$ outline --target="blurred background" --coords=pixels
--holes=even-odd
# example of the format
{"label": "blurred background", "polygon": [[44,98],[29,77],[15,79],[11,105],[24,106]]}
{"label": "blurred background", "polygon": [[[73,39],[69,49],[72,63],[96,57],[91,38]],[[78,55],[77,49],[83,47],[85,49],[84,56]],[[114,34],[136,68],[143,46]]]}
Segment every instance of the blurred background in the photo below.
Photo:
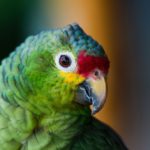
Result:
{"label": "blurred background", "polygon": [[120,134],[130,150],[150,150],[150,1],[146,0],[136,0],[128,1],[130,0],[123,1],[117,0],[113,1],[107,0],[32,0],[0,0],[0,60],[7,56],[18,45],[25,40],[25,38],[29,35],[35,34],[42,30],[65,26],[65,25],[73,22],[77,22],[83,27],[85,31],[102,44],[110,60],[111,64],[108,80],[108,96],[106,104],[100,113],[95,116],[108,124],[116,130]]}

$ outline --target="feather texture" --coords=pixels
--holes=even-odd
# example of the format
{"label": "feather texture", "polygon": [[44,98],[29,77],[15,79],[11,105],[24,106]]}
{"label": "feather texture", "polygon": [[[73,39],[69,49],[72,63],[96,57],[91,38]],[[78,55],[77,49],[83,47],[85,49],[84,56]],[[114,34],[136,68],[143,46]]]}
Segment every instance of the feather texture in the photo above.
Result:
{"label": "feather texture", "polygon": [[76,94],[78,84],[83,81],[83,78],[77,82],[67,82],[56,66],[55,61],[55,55],[63,51],[70,51],[77,61],[80,50],[86,50],[87,54],[93,56],[107,57],[101,45],[84,32],[78,24],[72,24],[62,29],[58,29],[50,31],[45,31],[35,36],[31,36],[13,52],[7,58],[2,61],[0,68],[0,146],[0,150],[76,150],[125,150],[127,149],[119,137],[114,131],[104,124],[93,118],[89,107],[80,105],[75,102],[75,92]]}

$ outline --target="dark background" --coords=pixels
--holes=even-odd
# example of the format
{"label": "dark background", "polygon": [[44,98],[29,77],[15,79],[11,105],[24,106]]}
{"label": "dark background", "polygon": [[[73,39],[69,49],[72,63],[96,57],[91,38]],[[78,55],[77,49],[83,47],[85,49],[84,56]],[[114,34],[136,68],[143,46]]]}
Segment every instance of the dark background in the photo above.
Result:
{"label": "dark background", "polygon": [[4,58],[5,57],[12,51],[13,51],[16,46],[23,40],[25,36],[23,34],[25,20],[27,15],[27,11],[31,9],[29,5],[29,0],[28,2],[24,0],[12,0],[14,1],[8,0],[0,0],[0,43],[1,47],[0,54],[0,59]]}
{"label": "dark background", "polygon": [[131,150],[150,150],[150,1],[142,0],[121,1],[117,0],[113,1],[105,0],[95,0],[91,1],[89,0],[73,1],[69,2],[68,0],[57,1],[46,0],[40,1],[36,0],[0,0],[0,60],[8,56],[9,53],[14,50],[16,46],[20,44],[29,35],[37,33],[41,30],[58,26],[62,26],[75,21],[80,23],[83,28],[95,38],[102,43],[111,61],[111,67],[108,79],[108,88],[109,86],[108,101],[103,110],[96,116],[110,125],[117,131],[118,131],[123,138],[125,142]]}

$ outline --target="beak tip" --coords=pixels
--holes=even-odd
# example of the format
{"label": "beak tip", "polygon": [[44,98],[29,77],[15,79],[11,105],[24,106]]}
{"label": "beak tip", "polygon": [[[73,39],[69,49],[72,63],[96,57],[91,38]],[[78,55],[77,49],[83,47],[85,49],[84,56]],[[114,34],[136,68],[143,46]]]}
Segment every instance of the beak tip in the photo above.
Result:
{"label": "beak tip", "polygon": [[[91,115],[95,115],[96,113],[100,111],[103,106],[106,97],[105,96],[106,92],[105,87],[107,86],[103,86],[105,82],[103,81],[105,80],[100,80],[100,82],[95,82],[94,80],[94,82],[90,80],[86,81],[85,81],[81,84],[80,85],[78,90],[77,93],[76,101],[81,104],[88,105],[92,105]],[[96,88],[97,86],[94,86],[94,84],[99,85],[99,84],[101,85],[97,87],[99,88],[97,90]]]}
{"label": "beak tip", "polygon": [[95,115],[96,113],[97,112],[92,110],[91,115]]}
{"label": "beak tip", "polygon": [[93,107],[92,110],[91,114],[94,115],[98,112],[100,111],[100,107]]}

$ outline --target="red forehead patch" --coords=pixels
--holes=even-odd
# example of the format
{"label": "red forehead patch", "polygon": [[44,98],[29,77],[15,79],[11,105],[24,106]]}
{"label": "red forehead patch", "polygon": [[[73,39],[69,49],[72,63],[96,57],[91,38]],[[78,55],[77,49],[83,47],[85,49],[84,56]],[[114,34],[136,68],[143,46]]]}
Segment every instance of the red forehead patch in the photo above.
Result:
{"label": "red forehead patch", "polygon": [[79,52],[77,63],[78,63],[78,73],[84,75],[84,76],[88,76],[91,71],[97,68],[101,70],[104,74],[107,74],[108,73],[109,65],[109,61],[107,57],[105,56],[92,56],[87,54],[85,50],[81,51],[80,50],[80,54]]}

